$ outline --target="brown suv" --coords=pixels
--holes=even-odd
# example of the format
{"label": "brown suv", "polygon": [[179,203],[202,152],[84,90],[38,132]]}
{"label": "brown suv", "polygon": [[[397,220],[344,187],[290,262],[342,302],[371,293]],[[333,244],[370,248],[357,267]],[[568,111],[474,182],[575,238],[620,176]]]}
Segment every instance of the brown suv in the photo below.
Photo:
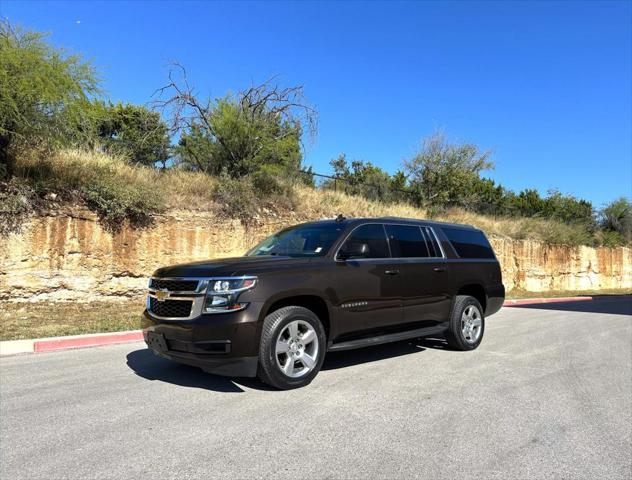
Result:
{"label": "brown suv", "polygon": [[326,351],[339,351],[429,335],[444,335],[451,347],[458,350],[473,350],[481,343],[485,326],[485,318],[501,309],[504,297],[500,266],[488,241],[481,231],[469,226],[399,218],[339,219],[310,222],[285,229],[261,242],[244,256],[191,263],[161,268],[156,271],[150,281],[143,327],[145,341],[156,354],[178,362],[198,366],[211,373],[233,376],[258,376],[265,382],[283,390],[307,385],[319,373]]}

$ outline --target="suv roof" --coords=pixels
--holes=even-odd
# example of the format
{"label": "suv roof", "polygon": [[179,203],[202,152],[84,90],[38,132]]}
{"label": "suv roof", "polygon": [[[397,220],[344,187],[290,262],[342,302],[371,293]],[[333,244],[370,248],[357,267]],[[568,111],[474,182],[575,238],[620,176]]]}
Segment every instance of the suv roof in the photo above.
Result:
{"label": "suv roof", "polygon": [[480,230],[470,225],[430,220],[391,216],[384,216],[380,217],[358,217],[344,218],[340,220],[335,219],[324,219],[305,223],[337,223],[347,225],[354,223],[360,223],[370,221],[397,222],[402,223],[431,225],[444,226],[450,226],[474,230]]}
{"label": "suv roof", "polygon": [[407,222],[419,224],[421,223],[425,224],[429,224],[443,226],[450,226],[469,229],[478,230],[478,229],[470,225],[466,224],[461,224],[449,222],[445,222],[432,220],[420,219],[413,219],[404,217],[388,216],[384,216],[375,218],[375,220],[386,221],[390,221]]}

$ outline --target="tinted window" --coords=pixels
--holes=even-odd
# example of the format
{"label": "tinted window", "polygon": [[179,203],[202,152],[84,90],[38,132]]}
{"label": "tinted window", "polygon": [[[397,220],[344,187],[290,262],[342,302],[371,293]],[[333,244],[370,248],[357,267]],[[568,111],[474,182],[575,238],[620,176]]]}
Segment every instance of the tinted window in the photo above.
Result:
{"label": "tinted window", "polygon": [[442,227],[443,231],[448,238],[458,254],[462,258],[480,258],[484,259],[495,258],[493,251],[487,239],[482,232],[475,230],[470,230],[448,227]]}
{"label": "tinted window", "polygon": [[247,253],[248,256],[271,255],[296,256],[324,256],[339,236],[344,226],[334,222],[322,223],[308,224],[300,225],[283,230],[267,238]]}
{"label": "tinted window", "polygon": [[420,228],[416,226],[392,225],[386,225],[386,230],[389,240],[393,257],[429,257],[429,252]]}
{"label": "tinted window", "polygon": [[383,225],[377,224],[369,224],[358,227],[354,230],[346,241],[341,249],[343,252],[348,246],[350,251],[352,244],[366,244],[368,247],[368,251],[364,258],[386,258],[390,256],[390,254]]}
{"label": "tinted window", "polygon": [[423,233],[426,241],[429,252],[431,257],[443,257],[443,255],[438,244],[435,236],[432,231],[429,227],[421,227]]}

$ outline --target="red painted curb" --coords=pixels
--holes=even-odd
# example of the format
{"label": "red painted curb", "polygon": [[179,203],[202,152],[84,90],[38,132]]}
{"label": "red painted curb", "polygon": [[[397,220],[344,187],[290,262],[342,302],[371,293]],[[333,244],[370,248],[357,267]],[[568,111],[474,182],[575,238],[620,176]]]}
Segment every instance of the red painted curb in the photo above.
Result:
{"label": "red painted curb", "polygon": [[143,339],[142,331],[131,331],[131,332],[91,335],[76,337],[70,337],[46,340],[34,341],[34,352],[49,352],[77,348],[97,346],[138,341]]}
{"label": "red painted curb", "polygon": [[579,296],[577,297],[569,297],[547,298],[522,299],[510,300],[506,300],[503,305],[509,307],[515,306],[536,304],[553,303],[573,302],[582,301],[588,301],[593,300],[593,296]]}

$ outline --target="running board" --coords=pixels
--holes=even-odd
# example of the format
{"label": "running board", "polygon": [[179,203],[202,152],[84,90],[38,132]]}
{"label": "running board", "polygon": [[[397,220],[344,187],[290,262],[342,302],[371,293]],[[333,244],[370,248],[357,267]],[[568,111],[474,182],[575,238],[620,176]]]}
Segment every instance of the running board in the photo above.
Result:
{"label": "running board", "polygon": [[387,343],[425,336],[439,334],[445,332],[445,327],[439,326],[434,327],[428,327],[388,334],[336,343],[329,346],[328,351],[341,351],[372,346]]}

